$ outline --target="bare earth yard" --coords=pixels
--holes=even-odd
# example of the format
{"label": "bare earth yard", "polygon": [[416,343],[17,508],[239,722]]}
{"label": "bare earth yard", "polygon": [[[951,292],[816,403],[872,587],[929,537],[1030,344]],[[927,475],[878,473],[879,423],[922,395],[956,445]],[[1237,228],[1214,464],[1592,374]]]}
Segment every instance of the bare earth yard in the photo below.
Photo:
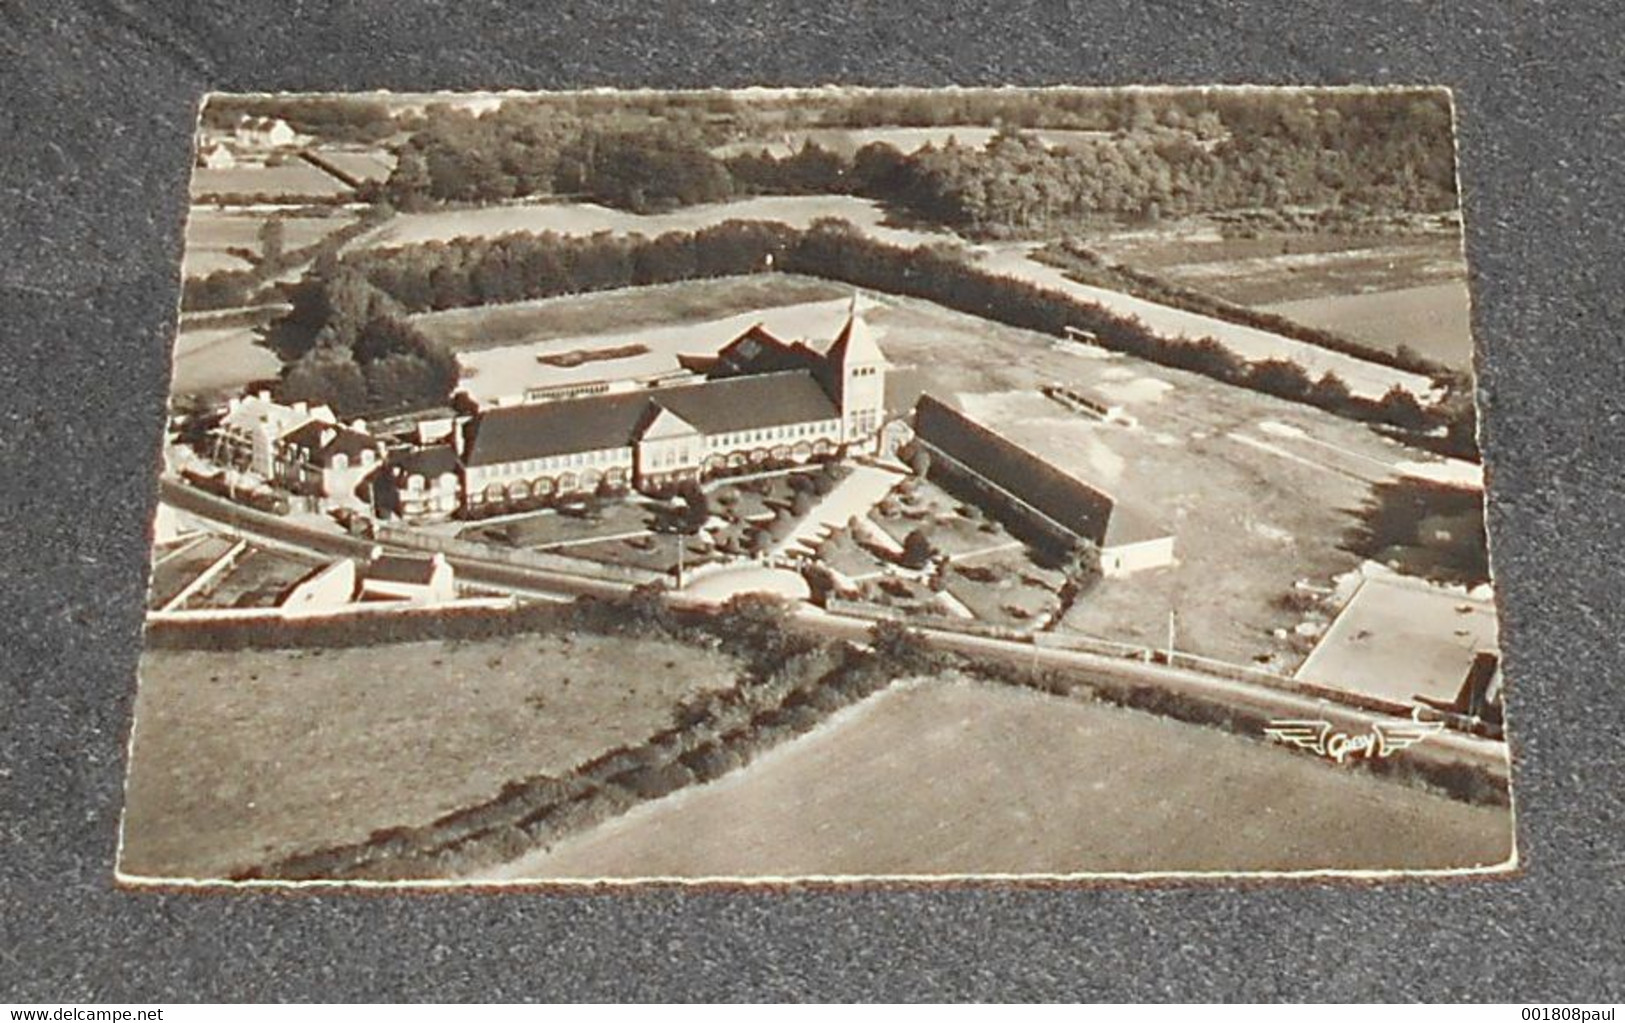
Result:
{"label": "bare earth yard", "polygon": [[1511,856],[1510,811],[1461,803],[1232,735],[1125,710],[981,684],[936,682],[889,690],[716,782],[688,789],[506,865],[494,874],[503,879],[762,878],[871,875],[1056,874],[1115,872],[1445,869],[1500,864]]}
{"label": "bare earth yard", "polygon": [[736,666],[720,655],[681,645],[616,637],[531,635],[471,643],[419,643],[327,651],[147,652],[142,659],[120,865],[122,874],[147,877],[213,878],[300,851],[362,839],[381,827],[422,823],[493,797],[507,782],[540,773],[560,773],[610,747],[641,740],[669,723],[673,706],[687,694],[731,684]]}

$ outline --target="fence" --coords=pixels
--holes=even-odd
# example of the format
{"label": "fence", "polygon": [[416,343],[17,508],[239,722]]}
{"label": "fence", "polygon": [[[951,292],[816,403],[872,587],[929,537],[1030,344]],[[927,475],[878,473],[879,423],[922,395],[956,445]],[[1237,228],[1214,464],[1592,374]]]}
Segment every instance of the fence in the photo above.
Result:
{"label": "fence", "polygon": [[[828,613],[874,621],[895,620],[927,629],[969,635],[1015,643],[1028,643],[1038,648],[1073,651],[1153,663],[1327,701],[1363,711],[1401,717],[1409,716],[1415,709],[1412,705],[1332,688],[1251,667],[1179,651],[1172,652],[1071,633],[1036,632],[1026,633],[976,622],[909,613],[880,605],[831,597],[825,602]],[[1454,730],[1485,734],[1483,728],[1457,715],[1435,714]]]}

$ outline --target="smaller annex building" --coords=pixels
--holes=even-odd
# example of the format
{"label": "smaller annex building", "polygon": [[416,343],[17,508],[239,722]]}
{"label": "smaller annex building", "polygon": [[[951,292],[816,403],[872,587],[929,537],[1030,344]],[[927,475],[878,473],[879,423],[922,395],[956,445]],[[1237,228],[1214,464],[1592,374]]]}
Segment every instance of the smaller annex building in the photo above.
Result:
{"label": "smaller annex building", "polygon": [[1124,505],[1109,493],[1074,476],[928,394],[920,397],[914,412],[914,441],[931,457],[931,472],[967,481],[996,498],[994,511],[1012,514],[1043,531],[1085,539],[1099,550],[1102,575],[1114,578],[1175,563],[1175,537],[1140,510]]}

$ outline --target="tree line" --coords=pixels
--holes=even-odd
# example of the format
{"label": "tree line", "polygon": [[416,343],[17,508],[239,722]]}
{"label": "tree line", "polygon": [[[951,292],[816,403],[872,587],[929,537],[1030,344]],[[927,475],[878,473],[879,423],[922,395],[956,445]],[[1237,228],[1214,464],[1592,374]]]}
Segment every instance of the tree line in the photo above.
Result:
{"label": "tree line", "polygon": [[[804,230],[773,222],[730,221],[694,232],[674,232],[656,237],[604,234],[589,237],[520,233],[356,253],[302,281],[287,321],[299,342],[283,356],[302,361],[318,359],[323,349],[370,353],[372,344],[359,344],[373,322],[432,310],[539,299],[575,293],[776,271],[819,277],[873,290],[925,299],[962,312],[1059,337],[1084,334],[1103,347],[1365,421],[1388,425],[1422,437],[1444,426],[1441,449],[1467,458],[1476,455],[1471,394],[1464,380],[1453,380],[1450,401],[1424,408],[1416,396],[1398,386],[1378,401],[1355,394],[1332,372],[1312,379],[1301,366],[1286,360],[1248,361],[1215,339],[1164,339],[1136,318],[1122,316],[1098,305],[968,264],[954,249],[942,246],[901,247],[872,239],[843,221],[823,220]],[[434,386],[455,387],[455,371],[447,369]],[[410,324],[390,337],[410,336]],[[313,374],[326,364],[308,366]]]}
{"label": "tree line", "polygon": [[920,219],[975,236],[1031,234],[1101,218],[1149,220],[1238,209],[1299,206],[1431,213],[1452,209],[1456,205],[1453,155],[1448,132],[1385,134],[1376,121],[1353,128],[1342,118],[1317,117],[1303,130],[1205,140],[1185,130],[1162,127],[1127,135],[1097,135],[1054,143],[1027,131],[1003,130],[981,146],[963,145],[953,138],[906,153],[883,141],[870,142],[849,159],[808,141],[795,153],[777,158],[766,151],[741,154],[726,161],[737,191],[770,194],[852,193],[877,200]]}

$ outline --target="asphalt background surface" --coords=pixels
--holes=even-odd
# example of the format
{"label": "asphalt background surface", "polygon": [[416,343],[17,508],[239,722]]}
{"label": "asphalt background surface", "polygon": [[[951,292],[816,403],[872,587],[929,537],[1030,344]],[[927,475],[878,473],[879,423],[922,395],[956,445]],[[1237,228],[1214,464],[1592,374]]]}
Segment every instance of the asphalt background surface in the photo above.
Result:
{"label": "asphalt background surface", "polygon": [[[1019,999],[1487,999],[1559,1001],[1625,999],[1625,679],[1619,665],[1625,352],[1621,253],[1625,11],[1607,2],[1190,2],[688,3],[425,4],[378,0],[255,4],[0,0],[0,685],[0,1000]],[[655,892],[564,896],[136,893],[117,890],[111,880],[179,266],[194,109],[204,90],[752,85],[837,82],[863,84],[1444,83],[1456,91],[1492,503],[1490,522],[1511,691],[1523,876],[1503,882],[1202,885],[1169,888]]]}

